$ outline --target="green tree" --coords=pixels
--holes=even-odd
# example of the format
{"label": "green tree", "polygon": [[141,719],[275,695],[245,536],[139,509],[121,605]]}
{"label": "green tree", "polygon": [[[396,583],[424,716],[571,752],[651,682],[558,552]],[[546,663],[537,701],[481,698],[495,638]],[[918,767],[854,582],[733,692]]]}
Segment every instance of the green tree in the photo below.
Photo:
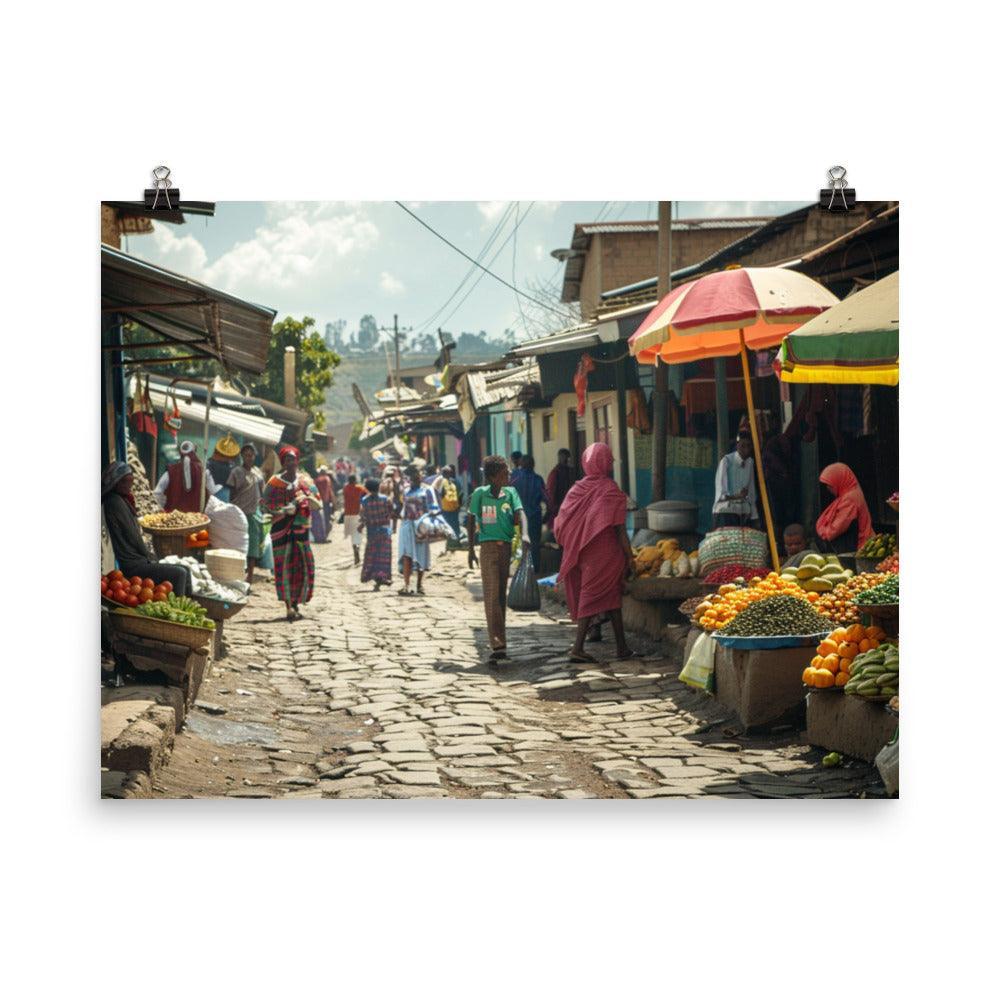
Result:
{"label": "green tree", "polygon": [[273,325],[266,370],[250,383],[251,393],[276,402],[284,402],[284,359],[286,347],[291,346],[296,349],[296,402],[298,407],[310,413],[317,429],[322,429],[325,424],[324,404],[327,390],[333,383],[333,373],[341,360],[339,355],[328,348],[322,335],[315,330],[315,320],[307,315],[300,321],[289,316]]}

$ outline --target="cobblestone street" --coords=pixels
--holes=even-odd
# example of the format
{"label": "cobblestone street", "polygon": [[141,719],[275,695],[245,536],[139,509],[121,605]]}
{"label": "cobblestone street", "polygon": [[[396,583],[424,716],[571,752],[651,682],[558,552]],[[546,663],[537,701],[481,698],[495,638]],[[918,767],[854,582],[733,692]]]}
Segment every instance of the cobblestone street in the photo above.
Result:
{"label": "cobblestone street", "polygon": [[572,627],[554,614],[509,614],[510,662],[498,668],[488,665],[478,571],[468,571],[464,553],[446,553],[435,545],[433,568],[425,580],[427,597],[410,597],[360,584],[346,541],[337,536],[331,544],[315,546],[318,588],[303,621],[289,625],[269,583],[257,582],[248,609],[226,625],[227,655],[213,665],[167,765],[159,771],[153,788],[156,797],[410,798],[419,797],[493,798],[836,797],[882,794],[876,772],[861,763],[831,771],[819,767],[821,752],[801,744],[792,730],[751,737],[739,736],[725,709],[677,680],[678,665],[663,657],[656,644],[632,637],[646,658],[611,663],[612,642],[588,647],[605,663],[581,669],[567,662]]}

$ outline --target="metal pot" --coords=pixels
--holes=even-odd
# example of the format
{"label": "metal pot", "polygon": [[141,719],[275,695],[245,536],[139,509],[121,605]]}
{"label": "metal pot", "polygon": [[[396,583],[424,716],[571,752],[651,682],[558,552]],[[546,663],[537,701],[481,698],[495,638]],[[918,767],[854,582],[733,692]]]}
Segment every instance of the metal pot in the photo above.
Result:
{"label": "metal pot", "polygon": [[681,501],[660,501],[647,506],[647,515],[649,528],[655,531],[673,533],[692,533],[696,531],[698,509],[697,504]]}

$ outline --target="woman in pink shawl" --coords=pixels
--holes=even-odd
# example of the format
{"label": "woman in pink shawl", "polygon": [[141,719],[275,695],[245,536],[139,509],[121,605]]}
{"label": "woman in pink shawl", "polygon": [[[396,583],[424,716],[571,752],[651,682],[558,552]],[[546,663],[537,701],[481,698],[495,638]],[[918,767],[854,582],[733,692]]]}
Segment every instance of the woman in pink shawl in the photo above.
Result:
{"label": "woman in pink shawl", "polygon": [[605,443],[595,443],[587,448],[582,457],[583,478],[574,483],[564,498],[553,526],[556,539],[563,551],[559,578],[563,582],[571,616],[577,623],[576,639],[569,655],[570,662],[593,663],[596,659],[584,651],[584,641],[593,618],[605,612],[609,613],[616,641],[618,659],[628,659],[635,655],[626,644],[621,611],[621,603],[625,579],[636,570],[625,528],[626,496],[610,478],[614,460],[610,449]]}
{"label": "woman in pink shawl", "polygon": [[827,549],[833,552],[853,552],[861,548],[873,532],[871,517],[862,491],[852,470],[845,463],[833,463],[825,468],[818,479],[826,486],[835,498],[823,511],[816,523],[816,536],[824,542]]}

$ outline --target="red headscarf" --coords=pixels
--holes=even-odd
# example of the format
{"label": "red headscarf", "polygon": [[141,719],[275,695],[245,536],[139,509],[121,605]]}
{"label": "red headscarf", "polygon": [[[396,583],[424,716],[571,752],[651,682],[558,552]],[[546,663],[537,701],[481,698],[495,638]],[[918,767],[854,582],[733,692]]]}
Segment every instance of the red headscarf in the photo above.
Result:
{"label": "red headscarf", "polygon": [[300,459],[300,452],[298,448],[292,445],[285,445],[280,448],[278,453],[280,461],[283,463],[287,455],[290,454],[294,455],[296,459]]}
{"label": "red headscarf", "polygon": [[858,547],[860,548],[873,533],[871,517],[862,491],[854,474],[845,463],[833,463],[825,468],[819,478],[820,482],[826,484],[837,497],[822,513],[816,523],[816,532],[819,537],[827,541],[833,540],[843,534],[856,518],[858,525]]}
{"label": "red headscarf", "polygon": [[582,457],[584,477],[573,484],[563,500],[553,526],[555,536],[563,551],[560,569],[560,577],[567,575],[578,562],[582,550],[606,527],[625,524],[627,497],[610,477],[614,456],[606,444],[599,442],[588,447]]}

